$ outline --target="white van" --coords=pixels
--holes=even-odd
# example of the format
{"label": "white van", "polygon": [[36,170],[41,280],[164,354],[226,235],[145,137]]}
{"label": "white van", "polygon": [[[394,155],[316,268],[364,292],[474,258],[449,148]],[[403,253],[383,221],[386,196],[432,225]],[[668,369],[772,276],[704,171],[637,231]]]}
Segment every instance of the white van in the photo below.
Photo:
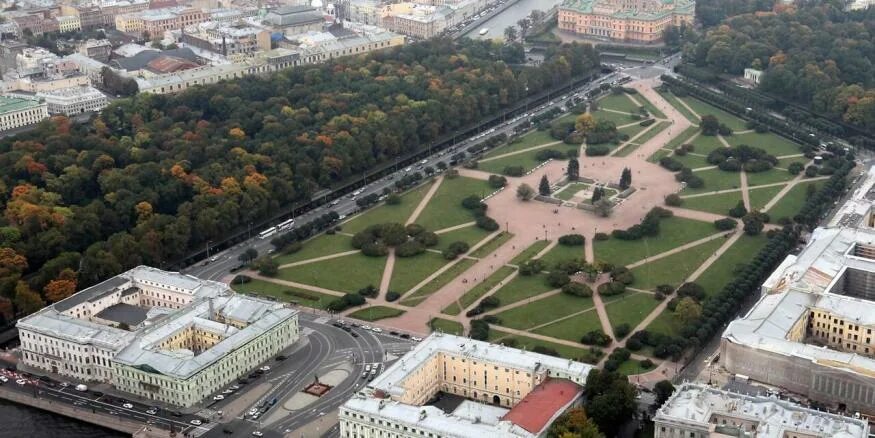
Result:
{"label": "white van", "polygon": [[88,388],[86,385],[82,384],[78,384],[75,388],[77,391],[84,392],[88,390]]}

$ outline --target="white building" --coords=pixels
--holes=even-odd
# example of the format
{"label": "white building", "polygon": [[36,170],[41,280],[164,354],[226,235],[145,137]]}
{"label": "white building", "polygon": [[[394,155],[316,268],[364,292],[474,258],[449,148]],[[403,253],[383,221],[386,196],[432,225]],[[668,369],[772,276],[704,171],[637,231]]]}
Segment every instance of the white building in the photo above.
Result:
{"label": "white building", "polygon": [[8,96],[0,96],[0,132],[9,130],[38,123],[48,117],[48,115],[46,103],[37,99]]}
{"label": "white building", "polygon": [[750,82],[755,84],[759,84],[763,73],[763,71],[751,68],[744,68],[744,79]]}
{"label": "white building", "polygon": [[[583,385],[592,367],[582,363],[455,336],[436,333],[428,337],[340,407],[340,436],[344,438],[365,437],[518,437],[531,438],[543,436],[557,417],[580,402]],[[440,393],[445,398],[465,399],[451,408],[435,406],[432,400]]]}
{"label": "white building", "polygon": [[698,438],[721,437],[778,438],[868,438],[869,428],[866,421],[805,408],[790,402],[769,396],[752,396],[733,393],[698,384],[685,383],[679,388],[654,415],[655,438]]}
{"label": "white building", "polygon": [[178,406],[191,406],[297,340],[299,335],[296,311],[274,302],[238,295],[221,283],[203,280],[187,275],[141,266],[86,289],[20,320],[17,324],[21,342],[21,365],[79,380],[112,383],[116,388],[143,398]]}
{"label": "white building", "polygon": [[98,90],[90,86],[81,86],[61,89],[37,93],[37,97],[45,100],[49,114],[62,114],[67,116],[71,116],[88,112],[94,112],[99,111],[106,107],[109,103],[107,97]]}
{"label": "white building", "polygon": [[806,247],[797,255],[789,255],[762,285],[762,297],[745,316],[730,323],[722,336],[720,351],[720,364],[730,372],[748,376],[754,380],[780,387],[842,410],[875,416],[875,290],[875,218],[872,207],[875,196],[875,167],[865,181],[838,213],[830,224],[813,232]]}

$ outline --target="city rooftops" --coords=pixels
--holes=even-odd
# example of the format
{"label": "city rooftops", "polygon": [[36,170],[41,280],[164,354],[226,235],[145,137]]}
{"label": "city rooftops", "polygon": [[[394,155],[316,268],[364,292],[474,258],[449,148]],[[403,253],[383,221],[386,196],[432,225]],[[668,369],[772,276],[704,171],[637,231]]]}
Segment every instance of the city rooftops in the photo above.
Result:
{"label": "city rooftops", "polygon": [[583,388],[579,385],[566,379],[554,379],[548,378],[530,392],[502,418],[515,424],[536,436],[542,436],[546,428],[573,403],[582,396]]}
{"label": "city rooftops", "polygon": [[639,0],[636,5],[641,7],[624,7],[625,3],[614,0],[567,0],[561,4],[560,8],[580,13],[601,15],[619,19],[653,20],[663,18],[674,13],[692,14],[695,6],[695,0]]}
{"label": "city rooftops", "polygon": [[406,377],[425,364],[435,355],[440,354],[455,355],[516,369],[522,369],[531,372],[541,369],[546,369],[556,374],[575,377],[583,382],[593,367],[588,364],[490,343],[457,336],[439,333],[433,333],[376,378],[368,387],[382,391],[392,396],[402,396],[406,390],[403,384]]}
{"label": "city rooftops", "polygon": [[20,97],[0,96],[0,114],[24,110],[38,106],[41,104],[37,99]]}
{"label": "city rooftops", "polygon": [[866,421],[823,412],[803,407],[788,401],[768,396],[753,396],[734,393],[699,384],[685,383],[657,410],[654,421],[658,423],[675,423],[702,427],[710,430],[719,427],[714,416],[736,418],[756,423],[752,436],[760,438],[781,438],[798,434],[806,436],[837,438],[867,438],[869,428]]}

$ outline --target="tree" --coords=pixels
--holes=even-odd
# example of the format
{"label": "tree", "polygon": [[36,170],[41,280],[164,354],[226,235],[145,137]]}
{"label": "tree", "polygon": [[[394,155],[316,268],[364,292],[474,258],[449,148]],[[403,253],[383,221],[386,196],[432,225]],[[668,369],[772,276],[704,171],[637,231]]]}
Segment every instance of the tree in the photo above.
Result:
{"label": "tree", "polygon": [[570,181],[575,181],[579,179],[579,162],[576,158],[572,158],[568,161],[567,170],[567,176]]}
{"label": "tree", "polygon": [[19,313],[25,315],[33,313],[45,306],[45,303],[39,294],[34,291],[23,281],[19,281],[16,286],[15,289],[14,303]]}
{"label": "tree", "polygon": [[570,409],[554,421],[549,430],[547,435],[551,437],[566,438],[605,438],[593,421],[587,417],[584,409],[579,407]]}
{"label": "tree", "polygon": [[496,189],[504,187],[507,183],[507,179],[504,176],[496,175],[490,175],[488,180],[489,186]]}
{"label": "tree", "polygon": [[238,260],[244,263],[247,263],[254,260],[258,257],[258,251],[252,247],[248,248],[242,253],[238,256]]}
{"label": "tree", "polygon": [[76,290],[76,284],[75,280],[65,279],[57,279],[49,282],[43,290],[46,299],[51,302],[58,302],[72,295]]}
{"label": "tree", "polygon": [[709,114],[701,116],[700,127],[703,135],[712,136],[716,136],[719,131],[720,123],[718,119],[712,115]]}
{"label": "tree", "polygon": [[551,192],[551,188],[548,180],[546,175],[543,175],[539,183],[538,191],[541,196],[549,196]]}
{"label": "tree", "polygon": [[751,212],[742,218],[743,225],[743,229],[745,233],[752,236],[757,235],[761,233],[764,227],[764,223],[762,219],[761,215],[755,212]]}
{"label": "tree", "polygon": [[397,194],[396,193],[392,193],[387,196],[386,200],[386,204],[389,205],[398,205],[402,202],[402,198]]}
{"label": "tree", "polygon": [[632,176],[631,170],[628,168],[624,168],[621,174],[619,185],[622,190],[626,190],[631,186]]}
{"label": "tree", "polygon": [[737,218],[741,218],[747,214],[747,210],[742,200],[739,200],[735,207],[729,210],[729,216]]}
{"label": "tree", "polygon": [[523,183],[518,186],[517,190],[516,195],[520,200],[527,201],[531,200],[535,196],[535,192],[533,188],[527,184]]}
{"label": "tree", "polygon": [[792,162],[788,165],[787,169],[790,174],[795,176],[799,174],[803,171],[805,167],[803,163],[797,162]]}
{"label": "tree", "polygon": [[516,28],[512,25],[507,27],[504,30],[504,34],[505,42],[510,43],[512,43],[516,41],[518,37],[519,36]]}
{"label": "tree", "polygon": [[702,316],[702,306],[691,297],[683,297],[678,303],[674,311],[679,320],[685,325],[690,325],[697,321]]}
{"label": "tree", "polygon": [[675,388],[671,381],[667,380],[661,380],[655,384],[653,389],[655,396],[655,401],[654,406],[657,407],[662,406],[674,392]]}
{"label": "tree", "polygon": [[677,194],[672,193],[674,194],[670,194],[665,197],[665,204],[669,206],[676,206],[674,207],[681,206],[683,203],[683,199]]}
{"label": "tree", "polygon": [[601,200],[604,194],[604,189],[601,187],[597,186],[593,188],[591,199],[592,204],[594,204],[598,201]]}
{"label": "tree", "polygon": [[251,268],[258,270],[259,274],[270,277],[274,276],[278,274],[279,265],[272,257],[266,256],[262,256],[254,261]]}
{"label": "tree", "polygon": [[585,135],[591,132],[595,129],[596,125],[596,121],[593,116],[589,113],[583,113],[578,116],[575,120],[574,128],[578,132]]}
{"label": "tree", "polygon": [[593,369],[587,377],[585,387],[587,398],[585,409],[586,413],[597,425],[600,431],[607,436],[616,436],[622,425],[631,420],[636,410],[636,404],[635,400],[637,391],[629,382],[627,378],[615,372],[597,369]]}

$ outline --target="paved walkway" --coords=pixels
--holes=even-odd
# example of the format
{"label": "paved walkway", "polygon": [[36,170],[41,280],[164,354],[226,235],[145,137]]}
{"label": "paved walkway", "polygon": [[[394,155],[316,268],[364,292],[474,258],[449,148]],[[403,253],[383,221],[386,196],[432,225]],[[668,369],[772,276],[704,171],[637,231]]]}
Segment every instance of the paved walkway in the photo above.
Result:
{"label": "paved walkway", "polygon": [[434,233],[439,235],[460,229],[471,227],[476,225],[476,222],[471,221],[473,222],[469,222],[450,227],[449,227],[434,231]]}
{"label": "paved walkway", "polygon": [[701,239],[679,246],[667,251],[646,258],[630,264],[626,266],[629,270],[639,266],[673,255],[691,248],[698,246],[716,239],[724,237],[732,232],[725,232],[723,233],[717,233]]}
{"label": "paved walkway", "polygon": [[405,223],[407,225],[414,223],[422,212],[426,207],[439,188],[443,181],[444,175],[442,174],[435,179],[431,187],[411,214]]}
{"label": "paved walkway", "polygon": [[242,273],[254,279],[262,280],[268,282],[292,287],[300,289],[312,291],[330,295],[341,296],[345,295],[345,292],[342,292],[311,285],[289,281],[276,278],[263,276],[254,271],[248,270]]}
{"label": "paved walkway", "polygon": [[395,248],[390,248],[381,278],[379,289],[379,293],[378,298],[385,300],[385,295],[389,288],[391,281],[394,269],[396,259]]}
{"label": "paved walkway", "polygon": [[520,154],[534,150],[542,149],[551,146],[558,144],[563,143],[562,141],[554,141],[519,150],[498,155],[492,156],[477,160],[480,162],[486,162]]}
{"label": "paved walkway", "polygon": [[352,251],[347,251],[314,258],[304,260],[296,262],[287,263],[279,266],[279,269],[283,269],[292,267],[297,266],[309,264],[340,257],[351,255],[360,252],[360,250],[350,250]]}

